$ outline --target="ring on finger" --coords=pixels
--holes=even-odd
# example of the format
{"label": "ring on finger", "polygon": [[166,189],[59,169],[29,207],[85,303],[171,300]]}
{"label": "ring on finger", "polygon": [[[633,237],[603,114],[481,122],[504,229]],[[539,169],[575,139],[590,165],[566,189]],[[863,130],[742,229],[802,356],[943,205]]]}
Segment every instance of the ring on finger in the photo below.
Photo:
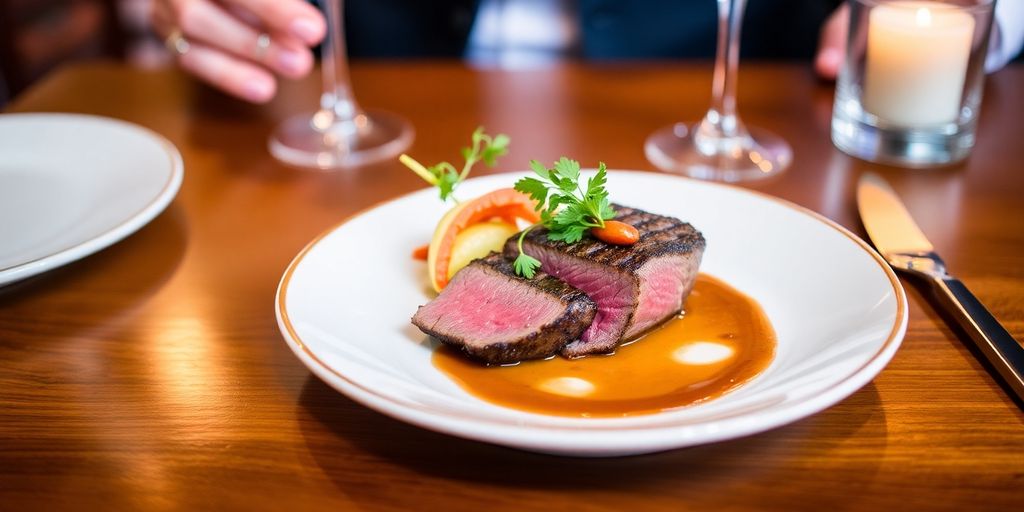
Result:
{"label": "ring on finger", "polygon": [[180,28],[174,28],[164,40],[164,44],[167,49],[180,57],[185,55],[191,47],[191,43],[186,39]]}
{"label": "ring on finger", "polygon": [[263,59],[266,55],[268,51],[271,44],[271,38],[269,34],[265,33],[260,33],[256,40],[256,44],[255,55],[257,59]]}

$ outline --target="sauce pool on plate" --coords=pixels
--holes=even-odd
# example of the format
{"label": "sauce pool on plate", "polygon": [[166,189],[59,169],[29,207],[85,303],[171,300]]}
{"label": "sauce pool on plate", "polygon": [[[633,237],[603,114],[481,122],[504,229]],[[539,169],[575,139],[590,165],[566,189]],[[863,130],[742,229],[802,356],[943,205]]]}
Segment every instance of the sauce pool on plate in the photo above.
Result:
{"label": "sauce pool on plate", "polygon": [[719,396],[751,379],[766,368],[774,355],[776,336],[767,316],[755,301],[718,279],[701,274],[685,305],[685,314],[673,319],[638,340],[619,347],[614,355],[601,355],[572,359],[558,357],[508,366],[487,366],[466,358],[450,347],[440,345],[433,355],[433,364],[474,396],[499,405],[534,413],[574,417],[618,417],[656,413],[697,403]]}

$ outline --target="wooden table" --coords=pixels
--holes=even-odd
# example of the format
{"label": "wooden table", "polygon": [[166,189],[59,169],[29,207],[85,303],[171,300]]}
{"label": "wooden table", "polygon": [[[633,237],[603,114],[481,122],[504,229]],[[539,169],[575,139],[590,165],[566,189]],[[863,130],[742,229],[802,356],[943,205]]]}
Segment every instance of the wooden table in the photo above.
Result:
{"label": "wooden table", "polygon": [[[783,428],[739,440],[641,457],[589,460],[544,456],[447,437],[391,420],[342,397],[310,374],[289,351],[278,332],[273,310],[274,289],[289,260],[313,237],[355,211],[424,185],[395,161],[338,174],[301,171],[278,164],[265,151],[266,136],[279,118],[316,103],[316,79],[287,85],[277,103],[258,109],[229,100],[174,72],[140,72],[109,63],[64,69],[22,96],[9,110],[83,112],[126,119],[164,134],[180,148],[187,168],[184,186],[168,210],[134,236],[86,260],[0,290],[0,509],[204,510],[217,509],[553,510],[812,509],[1018,509],[1024,496],[1024,416],[915,288],[909,285],[910,327],[900,351],[876,380],[833,408]],[[773,129],[793,144],[796,162],[780,179],[750,187],[794,201],[863,234],[853,203],[853,187],[859,172],[874,168],[890,178],[950,266],[1019,340],[1024,338],[1024,151],[1021,116],[1024,111],[1024,66],[1005,70],[989,78],[976,151],[966,165],[945,170],[913,171],[882,168],[851,159],[833,148],[828,136],[833,86],[816,81],[805,67],[745,65],[741,73],[740,109],[747,122]],[[499,170],[523,169],[528,159],[552,160],[565,153],[592,165],[600,159],[617,168],[650,169],[641,149],[646,134],[667,123],[700,117],[709,101],[709,65],[565,66],[541,72],[476,72],[456,63],[360,64],[354,70],[355,89],[363,104],[399,112],[411,119],[419,133],[411,152],[426,163],[451,158],[477,124],[512,135],[513,149]]]}

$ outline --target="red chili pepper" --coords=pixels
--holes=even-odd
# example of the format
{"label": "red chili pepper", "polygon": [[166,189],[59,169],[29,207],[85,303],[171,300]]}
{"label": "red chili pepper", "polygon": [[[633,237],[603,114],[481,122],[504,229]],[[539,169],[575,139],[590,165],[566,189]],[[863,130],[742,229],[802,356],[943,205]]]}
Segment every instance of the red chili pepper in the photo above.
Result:
{"label": "red chili pepper", "polygon": [[634,227],[628,224],[618,221],[610,220],[605,222],[604,228],[591,228],[591,232],[597,239],[613,245],[631,245],[637,242],[640,238],[638,230]]}

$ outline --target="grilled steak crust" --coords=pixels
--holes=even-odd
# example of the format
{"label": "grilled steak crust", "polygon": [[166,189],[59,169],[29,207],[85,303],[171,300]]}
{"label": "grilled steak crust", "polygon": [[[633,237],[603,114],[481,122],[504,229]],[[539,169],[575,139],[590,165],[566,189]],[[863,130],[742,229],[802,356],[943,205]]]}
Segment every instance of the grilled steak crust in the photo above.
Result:
{"label": "grilled steak crust", "polygon": [[[615,220],[632,225],[640,232],[640,240],[632,246],[620,246],[608,244],[590,236],[586,236],[581,240],[573,244],[548,240],[545,228],[536,228],[526,235],[526,241],[555,249],[569,256],[593,261],[620,271],[635,271],[652,258],[664,255],[691,253],[696,250],[703,251],[706,243],[701,233],[691,225],[673,217],[663,216],[624,206],[613,204],[616,214]],[[509,239],[506,248],[515,247],[517,236]],[[507,258],[513,254],[506,253]]]}
{"label": "grilled steak crust", "polygon": [[418,309],[412,321],[420,330],[444,343],[458,348],[470,357],[492,364],[504,364],[556,355],[566,344],[577,339],[593,320],[596,314],[596,304],[581,291],[553,277],[539,273],[529,280],[517,276],[511,263],[496,252],[474,261],[458,272],[437,298]]}
{"label": "grilled steak crust", "polygon": [[[570,357],[612,351],[622,342],[634,339],[680,312],[684,301],[692,289],[706,242],[701,233],[692,226],[677,219],[619,205],[612,205],[617,213],[616,219],[636,227],[641,235],[639,241],[631,246],[617,246],[608,244],[589,236],[573,244],[549,240],[543,228],[534,229],[524,238],[524,251],[542,262],[542,270],[583,290],[598,304],[598,312],[593,324],[579,339],[563,348],[562,354]],[[506,243],[505,256],[512,259],[518,252],[514,237]]]}

